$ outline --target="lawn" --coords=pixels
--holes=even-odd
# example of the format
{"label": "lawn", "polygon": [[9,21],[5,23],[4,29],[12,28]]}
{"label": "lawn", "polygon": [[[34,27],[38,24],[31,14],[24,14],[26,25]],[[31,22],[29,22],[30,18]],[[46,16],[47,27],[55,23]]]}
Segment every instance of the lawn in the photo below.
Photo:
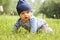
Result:
{"label": "lawn", "polygon": [[46,18],[45,19],[49,25],[53,30],[53,32],[48,34],[47,33],[37,32],[36,34],[32,34],[30,33],[26,30],[21,27],[18,31],[17,33],[13,33],[12,30],[14,24],[18,18],[18,16],[13,16],[5,15],[7,16],[3,15],[5,16],[1,15],[0,16],[0,40],[60,40],[60,19],[58,19]]}

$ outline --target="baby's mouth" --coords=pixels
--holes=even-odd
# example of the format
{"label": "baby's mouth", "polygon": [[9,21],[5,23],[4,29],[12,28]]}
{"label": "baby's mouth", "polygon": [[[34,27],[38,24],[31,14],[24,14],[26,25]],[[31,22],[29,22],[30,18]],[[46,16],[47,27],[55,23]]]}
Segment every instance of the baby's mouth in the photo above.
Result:
{"label": "baby's mouth", "polygon": [[26,20],[28,17],[25,17]]}

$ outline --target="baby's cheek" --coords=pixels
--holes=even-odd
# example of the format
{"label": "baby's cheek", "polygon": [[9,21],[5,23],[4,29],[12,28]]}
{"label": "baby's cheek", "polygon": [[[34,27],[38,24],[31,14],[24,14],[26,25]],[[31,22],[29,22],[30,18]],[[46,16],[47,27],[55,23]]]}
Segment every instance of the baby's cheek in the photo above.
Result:
{"label": "baby's cheek", "polygon": [[30,17],[33,15],[29,14],[29,18]]}

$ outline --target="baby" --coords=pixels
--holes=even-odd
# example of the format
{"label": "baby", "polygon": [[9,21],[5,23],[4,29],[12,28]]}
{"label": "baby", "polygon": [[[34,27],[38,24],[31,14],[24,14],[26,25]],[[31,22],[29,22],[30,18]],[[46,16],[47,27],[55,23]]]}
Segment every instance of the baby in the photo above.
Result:
{"label": "baby", "polygon": [[33,16],[31,7],[30,6],[25,0],[19,0],[16,8],[19,16],[19,18],[16,23],[15,23],[13,28],[13,32],[15,32],[21,27],[22,27],[31,32],[32,33],[36,33],[39,28],[40,30],[47,33],[52,32],[52,29],[49,27],[48,26],[46,22],[42,19],[38,19]]}

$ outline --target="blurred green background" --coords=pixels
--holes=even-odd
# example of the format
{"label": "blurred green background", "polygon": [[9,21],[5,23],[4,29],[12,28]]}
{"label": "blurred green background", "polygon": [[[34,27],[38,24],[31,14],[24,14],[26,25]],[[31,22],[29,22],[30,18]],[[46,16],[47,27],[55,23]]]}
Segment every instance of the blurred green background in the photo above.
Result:
{"label": "blurred green background", "polygon": [[[26,0],[29,4],[30,3],[31,8],[32,7],[33,12],[35,16],[40,16],[41,14],[42,17],[45,16],[49,18],[60,18],[60,0]],[[0,0],[0,15],[17,15],[16,8],[16,7],[18,0]]]}

